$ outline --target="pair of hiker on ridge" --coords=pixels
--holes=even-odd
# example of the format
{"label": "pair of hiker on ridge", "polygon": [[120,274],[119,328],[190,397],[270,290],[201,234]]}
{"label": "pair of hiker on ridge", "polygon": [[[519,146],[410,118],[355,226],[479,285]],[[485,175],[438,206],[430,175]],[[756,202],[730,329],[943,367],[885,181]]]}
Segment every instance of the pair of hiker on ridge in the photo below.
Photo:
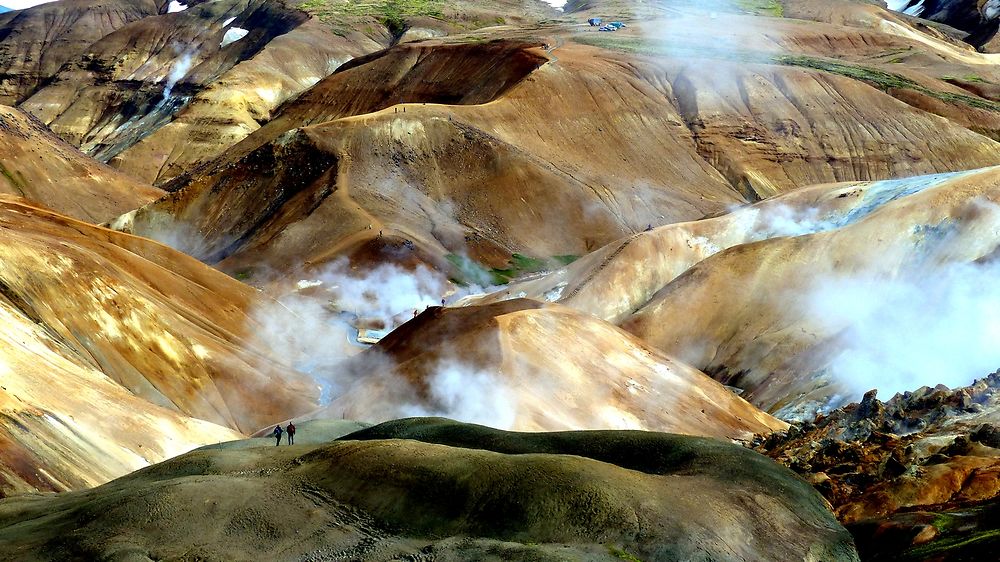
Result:
{"label": "pair of hiker on ridge", "polygon": [[276,446],[279,446],[281,441],[282,433],[287,433],[287,437],[288,445],[294,444],[294,437],[296,429],[293,423],[290,422],[285,430],[282,430],[281,426],[277,425],[273,430],[272,434],[276,439]]}

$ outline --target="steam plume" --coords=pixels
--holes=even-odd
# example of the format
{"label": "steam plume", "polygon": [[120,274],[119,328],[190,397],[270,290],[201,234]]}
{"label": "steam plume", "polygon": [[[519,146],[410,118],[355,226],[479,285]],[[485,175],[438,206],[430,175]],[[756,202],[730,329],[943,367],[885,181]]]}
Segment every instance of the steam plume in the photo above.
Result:
{"label": "steam plume", "polygon": [[190,51],[183,51],[179,59],[172,65],[170,73],[168,74],[166,84],[164,88],[163,97],[165,100],[170,97],[176,84],[187,75],[193,64],[194,54]]}
{"label": "steam plume", "polygon": [[805,312],[824,324],[831,333],[839,333],[833,344],[839,351],[828,367],[830,375],[850,392],[849,399],[857,399],[867,390],[877,388],[885,395],[941,384],[952,387],[964,386],[1000,367],[1000,346],[995,345],[1000,337],[1000,262],[990,258],[1000,240],[1000,207],[988,202],[974,201],[962,219],[921,229],[927,248],[917,248],[900,272],[869,271],[819,280],[809,292]]}

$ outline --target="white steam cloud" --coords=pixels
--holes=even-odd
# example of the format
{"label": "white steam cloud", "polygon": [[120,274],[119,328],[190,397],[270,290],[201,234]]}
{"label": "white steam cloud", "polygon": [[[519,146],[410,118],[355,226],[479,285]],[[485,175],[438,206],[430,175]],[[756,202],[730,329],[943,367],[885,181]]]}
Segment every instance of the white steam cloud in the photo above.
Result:
{"label": "white steam cloud", "polygon": [[[133,234],[137,234],[156,241],[200,260],[204,261],[212,254],[227,246],[234,241],[231,237],[216,236],[213,243],[192,224],[178,219],[167,213],[154,210],[150,210],[139,217],[139,210],[135,210],[117,217],[108,224],[112,229]],[[141,223],[139,227],[135,225],[138,216]]]}
{"label": "white steam cloud", "polygon": [[[296,370],[312,377],[321,389],[321,406],[334,405],[325,415],[337,416],[340,408],[372,421],[415,416],[438,416],[500,428],[512,428],[517,416],[517,399],[495,374],[471,366],[454,354],[433,364],[419,385],[403,374],[391,358],[371,350],[363,354],[364,348],[354,338],[358,324],[375,319],[390,328],[412,317],[412,311],[437,303],[446,285],[427,268],[410,271],[391,264],[383,264],[364,274],[351,273],[341,261],[313,281],[299,282],[303,292],[286,295],[273,305],[259,309],[254,316],[258,325],[254,344],[272,350],[272,354]],[[370,403],[377,394],[376,406],[361,413],[351,408],[360,401]],[[347,404],[342,406],[336,401],[347,393]]]}
{"label": "white steam cloud", "polygon": [[440,362],[433,367],[433,374],[426,379],[430,390],[426,405],[404,404],[400,409],[400,417],[433,416],[445,417],[468,423],[473,423],[501,429],[511,429],[514,425],[518,411],[516,396],[492,373],[472,368],[459,359],[451,358]]}
{"label": "white steam cloud", "polygon": [[833,325],[848,325],[847,329],[837,338],[837,345],[841,350],[829,366],[830,374],[851,393],[851,398],[856,399],[869,389],[877,388],[884,397],[921,387],[942,384],[951,387],[964,386],[1000,367],[1000,265],[957,264],[941,269],[918,268],[894,279],[858,276],[825,280],[817,286],[811,300],[813,313]]}
{"label": "white steam cloud", "polygon": [[176,84],[187,75],[193,65],[194,57],[194,53],[187,50],[180,54],[180,58],[174,62],[167,77],[163,95],[164,100],[168,99],[171,95]]}
{"label": "white steam cloud", "polygon": [[260,344],[279,353],[293,368],[323,380],[324,385],[336,392],[351,381],[336,380],[328,374],[337,371],[338,364],[365,348],[354,340],[359,328],[371,328],[386,331],[392,330],[428,307],[441,304],[441,299],[452,289],[443,276],[420,264],[412,271],[391,263],[378,265],[370,269],[352,270],[348,259],[341,258],[297,283],[297,290],[279,297],[274,303],[255,312],[254,317],[261,328],[255,336]]}
{"label": "white steam cloud", "polygon": [[827,367],[829,374],[852,394],[849,398],[856,399],[865,391],[875,388],[885,395],[941,384],[951,387],[965,386],[1000,367],[1000,260],[992,259],[1000,241],[1000,207],[991,202],[973,200],[962,210],[959,218],[931,226],[916,226],[913,231],[921,241],[898,272],[872,270],[819,280],[807,294],[807,314],[826,325],[827,333],[837,333],[834,343],[837,353]]}
{"label": "white steam cloud", "polygon": [[341,362],[363,350],[351,344],[355,329],[347,319],[330,310],[322,301],[293,294],[255,310],[253,314],[256,328],[253,338],[256,346],[270,350],[273,357],[296,370],[312,377],[321,389],[321,402],[326,403],[351,383],[349,375],[338,368]]}
{"label": "white steam cloud", "polygon": [[319,274],[301,284],[321,288],[334,309],[355,315],[362,321],[373,321],[385,328],[394,328],[411,317],[413,312],[420,312],[430,306],[439,305],[443,297],[452,290],[445,278],[421,264],[411,271],[391,263],[384,263],[360,272],[351,270],[349,259],[340,258],[328,266]]}
{"label": "white steam cloud", "polygon": [[749,209],[749,215],[757,222],[756,227],[749,237],[749,241],[755,241],[778,237],[800,236],[833,229],[838,226],[835,216],[821,214],[820,208],[812,207],[798,208],[782,204],[777,204],[758,209]]}
{"label": "white steam cloud", "polygon": [[[423,265],[410,269],[391,263],[383,263],[370,268],[353,269],[345,257],[297,282],[296,290],[257,310],[253,314],[256,325],[255,344],[270,351],[289,366],[312,377],[322,389],[322,404],[327,405],[366,376],[396,377],[394,364],[387,358],[371,353],[348,364],[349,360],[368,348],[356,340],[360,329],[373,329],[381,333],[389,332],[431,306],[441,306],[442,300],[464,295],[465,289],[458,290],[441,274]],[[503,396],[492,391],[485,374],[471,371],[456,359],[441,366],[440,373],[429,378],[431,403],[437,404],[432,414],[471,419],[482,419],[483,415],[475,405],[476,400],[503,401]],[[398,412],[415,411],[416,407],[400,398]],[[407,386],[402,378],[397,378],[395,384]]]}
{"label": "white steam cloud", "polygon": [[[651,24],[640,26],[646,39],[656,42],[669,57],[677,60],[694,59],[704,59],[707,48],[703,38],[712,37],[711,49],[718,51],[742,51],[772,43],[758,41],[769,28],[766,19],[758,17],[747,17],[746,3],[735,0],[702,0],[663,5],[666,12]],[[645,6],[641,3],[636,3],[637,13],[641,13]]]}

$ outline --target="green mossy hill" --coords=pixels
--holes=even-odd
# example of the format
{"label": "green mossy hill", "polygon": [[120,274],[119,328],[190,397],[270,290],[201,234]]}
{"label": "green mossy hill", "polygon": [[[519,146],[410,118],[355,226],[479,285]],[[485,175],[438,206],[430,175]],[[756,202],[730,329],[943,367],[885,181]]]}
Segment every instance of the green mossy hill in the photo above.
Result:
{"label": "green mossy hill", "polygon": [[17,560],[195,560],[412,559],[457,560],[858,560],[850,536],[825,509],[822,499],[787,470],[751,451],[721,441],[650,433],[609,431],[543,434],[510,433],[438,419],[413,419],[383,424],[326,444],[194,451],[87,491],[48,496],[21,496],[0,501],[0,559]]}
{"label": "green mossy hill", "polygon": [[589,458],[631,470],[657,475],[677,474],[692,475],[696,474],[727,479],[770,480],[767,485],[781,484],[783,491],[794,495],[794,502],[808,502],[819,497],[814,489],[786,468],[751,450],[716,439],[642,431],[604,430],[537,433],[503,431],[479,425],[462,423],[443,418],[409,418],[382,423],[344,436],[341,440],[366,440],[407,439],[459,448],[482,449],[510,455],[533,454],[573,455]]}
{"label": "green mossy hill", "polygon": [[[777,512],[796,513],[795,517],[829,529],[838,527],[820,495],[792,472],[759,454],[723,441],[706,438],[637,431],[587,431],[540,433],[510,432],[438,418],[413,418],[388,422],[345,436],[342,440],[371,440],[404,439],[478,451],[488,451],[508,456],[558,456],[564,459],[580,457],[619,467],[631,474],[640,473],[649,475],[692,478],[700,483],[689,489],[693,493],[703,485],[715,492],[728,489],[739,496],[754,497],[773,496],[779,507]],[[677,501],[678,512],[672,512],[667,519],[683,515],[682,502]],[[766,528],[769,515],[761,513],[758,523]],[[713,501],[707,492],[702,498],[707,508]],[[839,556],[847,556],[850,549],[846,548]]]}
{"label": "green mossy hill", "polygon": [[[336,419],[334,420],[316,420],[300,422],[295,422],[297,430],[295,441],[297,445],[313,445],[324,444],[328,442],[370,426],[371,424],[350,420]],[[208,445],[200,448],[200,450],[243,449],[266,446],[274,446],[275,440],[271,433],[274,425],[260,430],[250,438]],[[287,441],[287,436],[283,436],[283,442]],[[281,423],[283,429],[288,423]]]}

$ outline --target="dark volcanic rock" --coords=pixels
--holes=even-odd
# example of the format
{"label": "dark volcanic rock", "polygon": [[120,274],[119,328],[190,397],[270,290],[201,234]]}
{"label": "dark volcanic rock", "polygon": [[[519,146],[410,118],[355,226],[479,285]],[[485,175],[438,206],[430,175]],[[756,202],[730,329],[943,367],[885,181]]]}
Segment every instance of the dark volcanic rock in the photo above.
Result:
{"label": "dark volcanic rock", "polygon": [[[915,391],[896,395],[885,403],[878,401],[876,390],[868,391],[860,403],[848,405],[808,423],[760,439],[757,448],[793,467],[809,466],[812,473],[825,471],[835,474],[855,474],[854,481],[863,481],[860,475],[897,477],[908,471],[904,468],[914,463],[933,464],[950,461],[951,457],[980,454],[979,444],[989,447],[1000,444],[1000,429],[996,425],[975,422],[984,412],[988,414],[1000,409],[1000,396],[997,392],[1000,376],[995,373],[964,388],[951,390],[941,384],[934,388],[923,387]],[[924,440],[939,435],[952,435],[946,445],[930,445]],[[847,502],[850,498],[830,498],[835,506]],[[851,465],[858,470],[846,471]]]}
{"label": "dark volcanic rock", "polygon": [[1000,448],[1000,427],[992,424],[983,424],[976,429],[970,436],[971,440],[994,448]]}
{"label": "dark volcanic rock", "polygon": [[908,0],[899,9],[928,20],[945,24],[970,34],[964,40],[976,47],[981,47],[993,39],[1000,27],[1000,2],[993,0]]}
{"label": "dark volcanic rock", "polygon": [[[994,513],[1000,490],[1000,427],[982,421],[1000,416],[999,374],[995,373],[964,388],[953,390],[940,386],[897,395],[885,403],[877,400],[875,391],[868,392],[859,404],[852,404],[815,419],[806,432],[801,429],[773,434],[756,448],[803,475],[831,502],[840,520],[851,524],[864,559],[878,560],[974,560],[996,543],[997,522],[983,514]],[[968,517],[976,523],[956,524]]]}

